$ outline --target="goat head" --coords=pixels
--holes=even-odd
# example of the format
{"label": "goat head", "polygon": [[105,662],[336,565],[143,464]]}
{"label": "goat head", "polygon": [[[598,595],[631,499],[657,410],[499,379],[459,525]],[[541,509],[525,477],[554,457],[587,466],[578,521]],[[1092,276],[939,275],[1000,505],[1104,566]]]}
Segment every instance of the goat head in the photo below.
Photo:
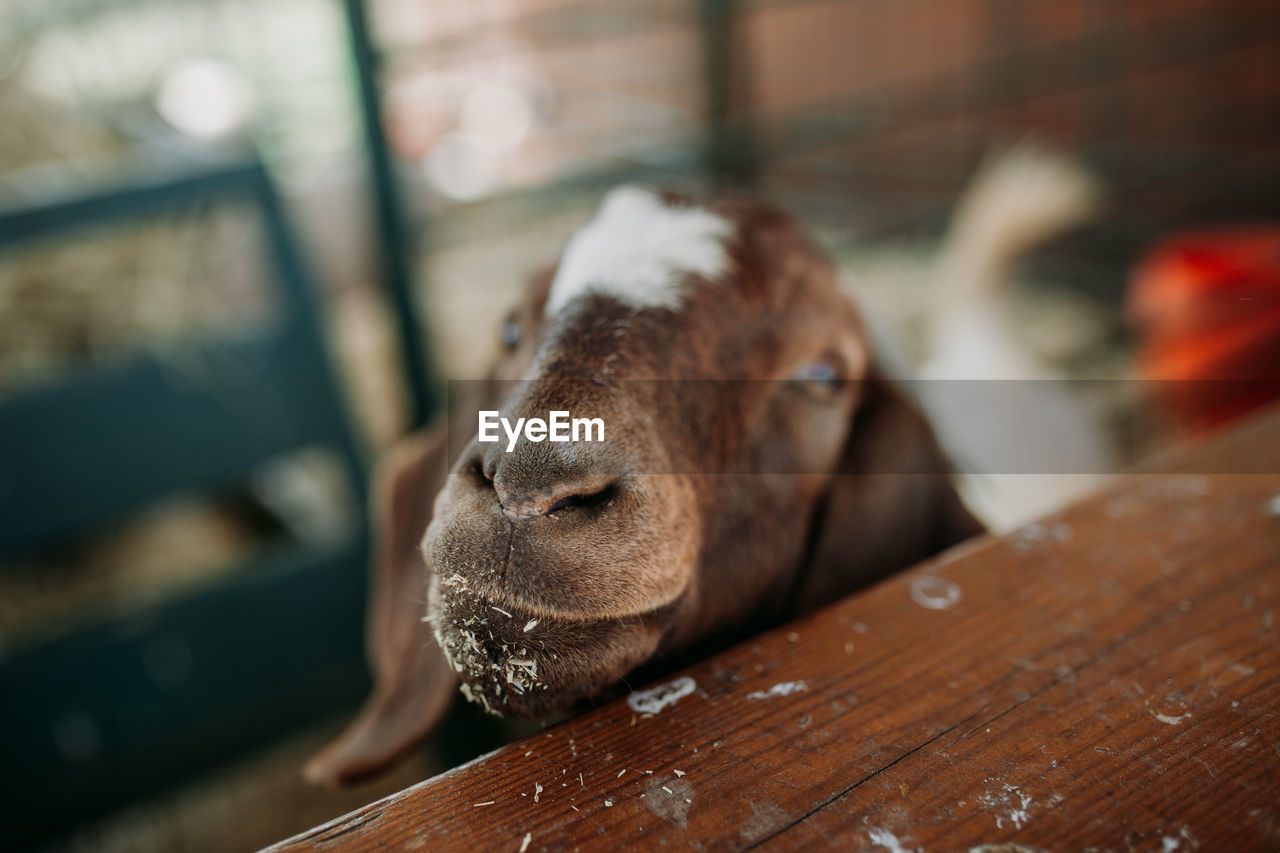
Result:
{"label": "goat head", "polygon": [[[980,530],[952,490],[947,463],[918,411],[877,372],[858,311],[838,286],[835,269],[788,215],[761,201],[729,198],[699,206],[676,194],[626,187],[611,192],[593,218],[572,237],[555,267],[535,277],[502,327],[502,352],[487,380],[458,384],[447,423],[411,439],[384,465],[374,514],[381,527],[368,632],[378,686],[353,727],[307,767],[310,778],[336,783],[377,770],[408,749],[434,725],[459,687],[467,698],[502,716],[543,717],[596,694],[646,662],[818,607],[931,555]],[[478,441],[476,413],[495,410],[511,422],[562,410],[603,420],[605,441]]]}

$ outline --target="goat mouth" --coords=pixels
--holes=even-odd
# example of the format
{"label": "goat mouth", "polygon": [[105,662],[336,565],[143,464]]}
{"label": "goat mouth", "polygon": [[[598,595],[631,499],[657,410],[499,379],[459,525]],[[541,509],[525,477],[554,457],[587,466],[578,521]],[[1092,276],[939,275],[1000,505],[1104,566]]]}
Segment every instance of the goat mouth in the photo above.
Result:
{"label": "goat mouth", "polygon": [[650,658],[657,649],[665,608],[640,615],[583,622],[535,616],[522,609],[494,603],[464,587],[432,582],[427,607],[437,643],[460,679],[460,691],[469,700],[495,716],[538,718],[567,710],[578,701],[596,695]]}

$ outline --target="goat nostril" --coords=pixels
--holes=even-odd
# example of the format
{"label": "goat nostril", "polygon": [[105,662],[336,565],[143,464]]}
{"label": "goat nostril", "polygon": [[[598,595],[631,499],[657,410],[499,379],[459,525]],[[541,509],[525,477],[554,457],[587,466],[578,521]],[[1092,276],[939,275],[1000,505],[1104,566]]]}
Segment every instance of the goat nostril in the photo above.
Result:
{"label": "goat nostril", "polygon": [[550,506],[546,513],[551,514],[564,509],[581,508],[591,508],[605,505],[615,497],[619,487],[615,484],[610,484],[593,493],[585,494],[572,494],[560,499]]}
{"label": "goat nostril", "polygon": [[477,457],[472,462],[470,468],[472,473],[478,480],[492,484],[494,477],[494,472],[493,467],[484,457]]}

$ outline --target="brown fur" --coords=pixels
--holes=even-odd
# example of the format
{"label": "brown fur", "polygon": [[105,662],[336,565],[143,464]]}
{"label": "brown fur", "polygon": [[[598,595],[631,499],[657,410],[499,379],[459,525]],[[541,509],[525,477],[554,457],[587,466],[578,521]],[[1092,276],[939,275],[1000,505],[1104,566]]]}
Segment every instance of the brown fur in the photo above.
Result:
{"label": "brown fur", "polygon": [[[383,468],[382,545],[376,563],[369,632],[378,688],[347,734],[308,764],[309,778],[335,784],[376,771],[411,747],[444,714],[459,679],[469,697],[502,715],[537,717],[565,709],[615,683],[640,665],[752,626],[775,622],[823,605],[940,551],[981,529],[951,488],[948,466],[918,410],[876,372],[856,308],[837,287],[834,269],[785,213],[757,201],[723,200],[710,206],[737,226],[726,281],[690,281],[682,310],[636,309],[603,295],[584,295],[557,317],[543,318],[551,274],[536,277],[513,315],[523,338],[452,413],[454,438],[475,433],[477,408],[500,409],[505,417],[544,416],[552,408],[605,419],[607,442],[566,444],[466,444],[451,461],[443,428],[413,440]],[[797,368],[820,362],[836,368],[839,383],[792,380]],[[413,553],[422,531],[423,563]],[[429,609],[437,634],[422,619]]]}

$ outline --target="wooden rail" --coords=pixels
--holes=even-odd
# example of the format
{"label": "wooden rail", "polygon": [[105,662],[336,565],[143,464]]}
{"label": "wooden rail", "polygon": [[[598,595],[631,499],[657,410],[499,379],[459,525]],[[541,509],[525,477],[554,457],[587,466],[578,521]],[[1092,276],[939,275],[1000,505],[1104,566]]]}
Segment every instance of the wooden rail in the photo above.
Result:
{"label": "wooden rail", "polygon": [[639,713],[625,701],[614,702],[281,843],[277,850],[606,850],[658,848],[916,850],[1239,850],[1280,848],[1280,415],[1275,410],[1200,448],[1157,465],[1157,473],[1130,476],[1104,494],[1004,538],[978,540],[853,598],[685,670],[678,685],[693,691],[653,713]]}

